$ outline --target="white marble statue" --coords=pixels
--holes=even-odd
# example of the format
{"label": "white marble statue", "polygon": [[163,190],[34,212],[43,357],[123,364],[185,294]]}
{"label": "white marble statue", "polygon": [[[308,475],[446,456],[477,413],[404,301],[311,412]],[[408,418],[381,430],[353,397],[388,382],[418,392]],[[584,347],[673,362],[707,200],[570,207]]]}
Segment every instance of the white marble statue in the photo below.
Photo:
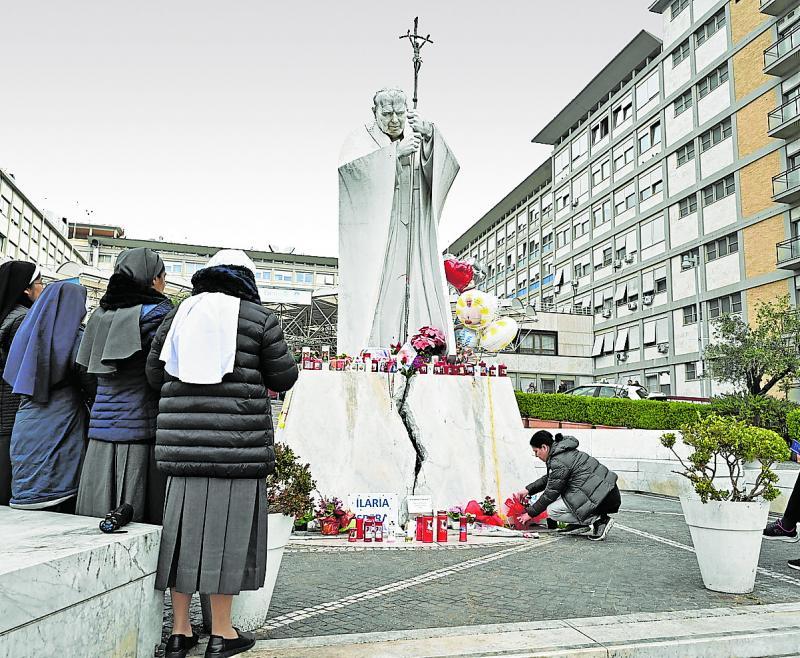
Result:
{"label": "white marble statue", "polygon": [[[441,329],[447,338],[449,352],[455,349],[452,316],[444,273],[442,253],[438,244],[438,225],[445,198],[460,167],[438,129],[407,108],[405,93],[398,89],[382,89],[375,94],[373,101],[375,121],[356,130],[343,145],[339,169],[339,268],[338,351],[354,354],[367,347],[386,347],[402,338],[405,307],[408,240],[411,240],[409,313],[408,328],[409,337],[422,326],[429,325]],[[412,153],[414,157],[414,219],[410,230]]]}

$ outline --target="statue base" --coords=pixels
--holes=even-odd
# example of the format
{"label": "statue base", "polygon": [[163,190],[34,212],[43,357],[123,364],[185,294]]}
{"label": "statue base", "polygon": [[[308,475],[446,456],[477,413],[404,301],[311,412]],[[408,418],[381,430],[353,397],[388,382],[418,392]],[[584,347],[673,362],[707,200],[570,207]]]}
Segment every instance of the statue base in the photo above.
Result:
{"label": "statue base", "polygon": [[[309,462],[320,494],[345,499],[352,493],[397,493],[402,502],[408,494],[430,495],[437,510],[492,496],[500,505],[513,492],[519,490],[531,480],[532,460],[513,390],[511,380],[502,378],[431,375],[414,375],[406,402],[406,423],[397,410],[407,380],[400,374],[354,372],[304,371],[285,403],[275,440],[288,444],[303,461]],[[417,472],[417,448],[423,455]]]}

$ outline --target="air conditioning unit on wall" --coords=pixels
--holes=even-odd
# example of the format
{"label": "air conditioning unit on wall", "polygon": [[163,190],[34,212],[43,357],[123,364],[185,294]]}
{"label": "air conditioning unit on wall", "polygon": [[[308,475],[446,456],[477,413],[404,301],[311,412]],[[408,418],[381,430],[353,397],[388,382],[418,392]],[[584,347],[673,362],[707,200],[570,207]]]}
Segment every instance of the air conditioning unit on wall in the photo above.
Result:
{"label": "air conditioning unit on wall", "polygon": [[644,294],[646,295],[643,295],[642,300],[643,305],[651,305],[653,302],[653,296],[648,294]]}
{"label": "air conditioning unit on wall", "polygon": [[628,360],[628,354],[625,352],[620,352],[616,354],[616,357],[617,361],[623,362]]}
{"label": "air conditioning unit on wall", "polygon": [[605,318],[610,318],[612,314],[612,313],[611,309],[605,308],[607,309],[603,309],[602,313],[602,317]]}
{"label": "air conditioning unit on wall", "polygon": [[632,301],[627,304],[629,310],[633,311],[637,309],[638,305],[636,301]]}
{"label": "air conditioning unit on wall", "polygon": [[664,354],[668,353],[669,349],[669,343],[662,343],[658,344],[657,349],[659,353]]}

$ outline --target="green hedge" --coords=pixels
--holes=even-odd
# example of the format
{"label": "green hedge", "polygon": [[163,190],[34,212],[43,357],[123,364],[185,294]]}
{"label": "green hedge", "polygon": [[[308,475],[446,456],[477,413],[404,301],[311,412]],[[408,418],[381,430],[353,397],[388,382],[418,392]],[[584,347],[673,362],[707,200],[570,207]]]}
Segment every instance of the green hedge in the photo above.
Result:
{"label": "green hedge", "polygon": [[791,414],[798,409],[798,404],[787,400],[768,396],[760,396],[745,394],[731,394],[713,398],[710,405],[712,412],[722,416],[731,416],[757,427],[773,430],[786,439],[790,437],[791,431],[788,426]]}
{"label": "green hedge", "polygon": [[609,398],[596,398],[583,396],[556,394],[530,394],[516,391],[516,396],[521,416],[546,420],[588,423],[595,425],[604,425],[643,429],[675,429],[708,413],[708,406],[683,402],[674,402],[650,400],[636,400]]}
{"label": "green hedge", "polygon": [[800,440],[800,408],[795,408],[788,413],[786,417],[786,421],[788,433],[788,438],[791,440]]}

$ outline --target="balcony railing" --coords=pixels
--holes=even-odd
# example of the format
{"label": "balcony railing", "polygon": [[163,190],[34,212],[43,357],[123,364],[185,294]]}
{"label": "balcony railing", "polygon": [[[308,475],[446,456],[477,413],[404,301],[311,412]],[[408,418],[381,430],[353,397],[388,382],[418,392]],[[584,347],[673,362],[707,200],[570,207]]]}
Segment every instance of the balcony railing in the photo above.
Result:
{"label": "balcony railing", "polygon": [[778,75],[782,75],[790,71],[798,65],[798,59],[797,55],[800,54],[800,29],[795,29],[779,39],[771,46],[764,51],[764,68],[766,72]]}
{"label": "balcony railing", "polygon": [[776,201],[790,203],[799,198],[800,198],[800,166],[797,166],[780,174],[772,178],[773,190],[773,199]]}
{"label": "balcony railing", "polygon": [[779,132],[782,127],[785,128],[788,123],[800,118],[800,97],[792,99],[769,113],[768,118],[768,129],[770,133]]}
{"label": "balcony railing", "polygon": [[780,242],[776,244],[777,256],[777,263],[778,267],[787,266],[797,270],[796,266],[800,266],[800,235]]}

